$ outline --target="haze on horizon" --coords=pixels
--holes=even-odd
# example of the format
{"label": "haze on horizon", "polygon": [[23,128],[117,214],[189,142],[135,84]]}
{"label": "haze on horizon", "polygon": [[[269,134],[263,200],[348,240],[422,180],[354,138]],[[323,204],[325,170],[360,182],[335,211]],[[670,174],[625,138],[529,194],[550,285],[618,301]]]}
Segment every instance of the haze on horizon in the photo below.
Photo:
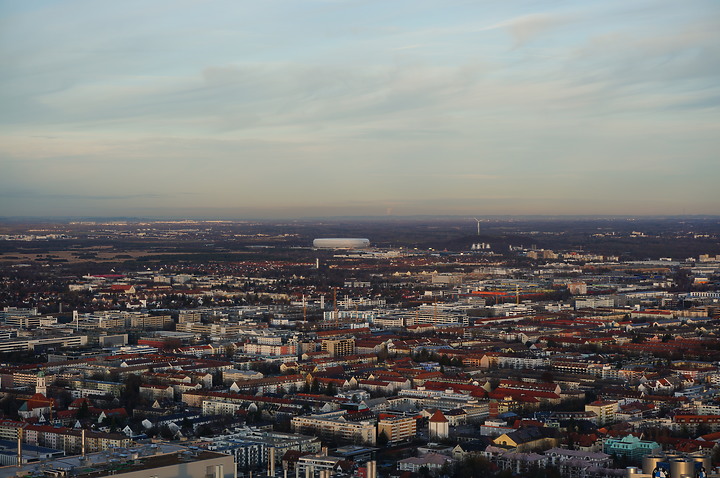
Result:
{"label": "haze on horizon", "polygon": [[443,214],[493,215],[504,214],[720,214],[720,3],[714,0],[683,2],[653,0],[473,2],[449,0],[364,1],[304,0],[229,1],[177,0],[102,2],[87,0],[0,1],[0,216],[166,216],[281,217]]}

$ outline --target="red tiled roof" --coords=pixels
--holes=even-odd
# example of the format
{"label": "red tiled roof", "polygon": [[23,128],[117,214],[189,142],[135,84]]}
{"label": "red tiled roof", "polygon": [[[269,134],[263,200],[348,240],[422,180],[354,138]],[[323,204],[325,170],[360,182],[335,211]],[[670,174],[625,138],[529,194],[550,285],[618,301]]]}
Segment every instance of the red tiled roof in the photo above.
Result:
{"label": "red tiled roof", "polygon": [[436,423],[444,423],[448,422],[447,418],[444,415],[440,410],[438,410],[430,417],[429,422]]}

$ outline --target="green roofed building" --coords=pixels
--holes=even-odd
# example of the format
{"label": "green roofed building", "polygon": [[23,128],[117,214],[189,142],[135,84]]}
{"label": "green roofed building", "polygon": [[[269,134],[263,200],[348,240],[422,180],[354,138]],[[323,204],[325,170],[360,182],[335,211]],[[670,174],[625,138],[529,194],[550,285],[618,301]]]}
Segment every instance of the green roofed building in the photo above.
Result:
{"label": "green roofed building", "polygon": [[604,453],[611,455],[627,457],[629,460],[636,461],[641,460],[643,456],[661,451],[661,446],[657,443],[653,441],[648,441],[642,440],[632,435],[628,435],[622,438],[608,438],[605,442],[603,449]]}

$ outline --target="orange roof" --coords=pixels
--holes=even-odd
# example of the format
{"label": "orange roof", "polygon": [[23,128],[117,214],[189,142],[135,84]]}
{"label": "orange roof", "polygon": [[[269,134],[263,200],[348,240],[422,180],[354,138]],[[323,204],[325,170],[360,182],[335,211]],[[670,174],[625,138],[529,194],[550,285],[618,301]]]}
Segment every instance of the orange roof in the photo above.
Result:
{"label": "orange roof", "polygon": [[447,418],[444,415],[440,410],[437,410],[432,416],[429,420],[429,422],[436,423],[444,423],[448,422]]}

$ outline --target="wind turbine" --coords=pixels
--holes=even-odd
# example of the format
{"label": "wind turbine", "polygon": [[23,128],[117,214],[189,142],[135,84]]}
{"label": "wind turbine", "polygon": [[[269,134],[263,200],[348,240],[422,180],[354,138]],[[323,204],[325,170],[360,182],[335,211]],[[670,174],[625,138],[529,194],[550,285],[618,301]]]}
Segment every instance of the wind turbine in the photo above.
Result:
{"label": "wind turbine", "polygon": [[473,219],[477,222],[477,234],[479,237],[480,233],[480,220],[476,218]]}

